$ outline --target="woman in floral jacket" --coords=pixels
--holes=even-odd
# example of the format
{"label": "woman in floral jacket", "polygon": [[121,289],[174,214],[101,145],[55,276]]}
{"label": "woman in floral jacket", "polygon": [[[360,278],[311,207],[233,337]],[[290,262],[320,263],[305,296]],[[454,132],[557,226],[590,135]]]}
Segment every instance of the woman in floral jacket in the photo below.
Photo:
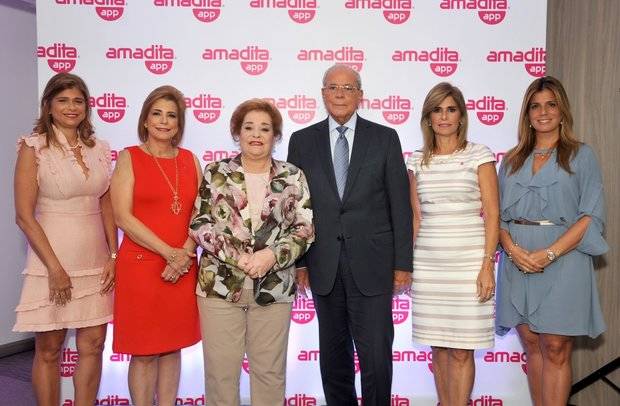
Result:
{"label": "woman in floral jacket", "polygon": [[196,206],[199,211],[190,226],[190,234],[203,249],[196,292],[198,297],[204,351],[206,391],[210,405],[240,405],[239,388],[240,367],[246,352],[250,366],[251,404],[259,406],[284,403],[286,354],[291,308],[295,293],[295,261],[306,252],[314,238],[309,192],[304,173],[292,164],[272,159],[273,145],[281,138],[282,117],[273,104],[253,98],[239,105],[232,116],[230,126],[234,140],[240,143],[240,155],[212,163],[206,167]]}

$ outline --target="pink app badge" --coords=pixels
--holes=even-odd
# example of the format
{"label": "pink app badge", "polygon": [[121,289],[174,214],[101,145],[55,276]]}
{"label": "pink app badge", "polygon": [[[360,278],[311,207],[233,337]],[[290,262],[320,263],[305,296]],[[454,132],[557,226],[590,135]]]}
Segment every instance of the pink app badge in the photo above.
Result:
{"label": "pink app badge", "polygon": [[496,125],[502,121],[506,108],[506,104],[505,100],[497,98],[493,96],[485,96],[478,100],[468,99],[466,105],[467,110],[475,111],[478,119],[482,124],[490,126]]}
{"label": "pink app badge", "polygon": [[219,119],[222,107],[223,107],[222,99],[210,94],[200,94],[195,97],[186,97],[185,100],[186,107],[193,110],[194,117],[200,122],[206,124],[210,124],[215,122]]}
{"label": "pink app badge", "polygon": [[64,43],[55,43],[50,46],[37,46],[37,57],[47,59],[47,63],[51,70],[57,73],[66,72],[71,72],[75,67],[78,56],[77,48],[68,45]]}
{"label": "pink app badge", "polygon": [[124,117],[127,105],[126,98],[112,92],[110,93],[104,93],[103,95],[96,97],[90,97],[89,102],[90,107],[96,111],[101,120],[108,123],[115,123],[120,121]]}

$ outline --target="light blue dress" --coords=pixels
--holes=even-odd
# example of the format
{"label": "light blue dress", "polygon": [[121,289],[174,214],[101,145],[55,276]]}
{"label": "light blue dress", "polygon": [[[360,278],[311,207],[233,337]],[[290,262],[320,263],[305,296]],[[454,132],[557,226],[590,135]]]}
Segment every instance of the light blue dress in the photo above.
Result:
{"label": "light blue dress", "polygon": [[[536,174],[532,175],[533,155],[529,156],[520,170],[509,176],[509,166],[502,164],[499,175],[501,228],[509,232],[514,242],[529,251],[547,248],[583,216],[590,216],[592,220],[582,240],[576,248],[562,255],[544,269],[544,273],[524,274],[503,253],[500,262],[497,291],[496,328],[498,334],[503,335],[511,328],[521,324],[528,324],[533,332],[572,336],[587,335],[594,338],[606,330],[600,306],[596,281],[593,269],[593,256],[601,255],[609,249],[602,235],[605,219],[605,209],[601,175],[599,166],[591,147],[582,144],[570,163],[573,174],[569,174],[556,163],[556,151]],[[550,226],[519,225],[509,221],[521,218],[531,220],[549,220],[555,224]]]}

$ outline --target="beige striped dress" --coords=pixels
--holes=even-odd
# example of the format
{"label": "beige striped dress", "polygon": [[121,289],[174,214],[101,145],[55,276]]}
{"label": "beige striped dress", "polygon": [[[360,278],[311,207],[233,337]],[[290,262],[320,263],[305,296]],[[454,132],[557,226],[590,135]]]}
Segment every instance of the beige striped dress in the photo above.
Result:
{"label": "beige striped dress", "polygon": [[481,304],[476,296],[476,281],[484,255],[484,224],[481,214],[482,205],[477,173],[478,165],[495,161],[494,155],[486,146],[469,142],[465,148],[452,154],[433,157],[429,166],[421,166],[422,152],[415,151],[407,162],[407,167],[415,176],[421,209],[421,225],[414,248],[412,303],[413,340],[418,343],[433,346],[466,349],[488,348],[494,346],[494,299]]}

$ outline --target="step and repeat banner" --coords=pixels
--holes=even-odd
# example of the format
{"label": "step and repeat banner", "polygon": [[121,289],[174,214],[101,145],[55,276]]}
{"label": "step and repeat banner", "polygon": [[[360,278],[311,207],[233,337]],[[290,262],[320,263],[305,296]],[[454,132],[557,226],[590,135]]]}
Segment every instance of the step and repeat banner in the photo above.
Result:
{"label": "step and repeat banner", "polygon": [[[143,100],[152,89],[165,83],[178,87],[185,95],[188,108],[183,146],[193,151],[204,164],[238,154],[238,148],[228,132],[230,115],[239,102],[255,97],[269,99],[280,109],[285,120],[283,141],[276,145],[274,157],[285,160],[289,134],[326,117],[320,94],[323,72],[334,63],[346,63],[361,73],[364,92],[359,115],[398,129],[405,159],[423,144],[419,124],[422,101],[430,88],[442,80],[458,85],[465,95],[470,119],[469,140],[489,145],[500,162],[507,150],[516,143],[516,128],[522,95],[530,81],[545,74],[546,0],[81,0],[37,0],[39,89],[57,72],[70,71],[83,77],[89,86],[97,135],[111,142],[114,159],[119,150],[138,143],[137,120]],[[476,352],[477,375],[470,406],[524,405],[530,403],[526,382],[525,356],[515,334],[497,338],[495,348]],[[430,348],[411,344],[411,299],[402,295],[393,300],[395,339],[393,349],[394,375],[392,405],[436,405]],[[286,406],[324,405],[319,369],[317,322],[312,299],[298,299],[294,304],[288,353]],[[126,380],[129,355],[111,353],[111,324],[104,354],[104,370],[98,400],[99,405],[130,405]],[[183,350],[181,382],[177,405],[205,405],[202,349],[199,345]],[[78,361],[74,337],[69,337],[61,362],[63,406],[73,406],[72,374]],[[242,402],[249,404],[249,366],[246,359],[241,367]]]}

